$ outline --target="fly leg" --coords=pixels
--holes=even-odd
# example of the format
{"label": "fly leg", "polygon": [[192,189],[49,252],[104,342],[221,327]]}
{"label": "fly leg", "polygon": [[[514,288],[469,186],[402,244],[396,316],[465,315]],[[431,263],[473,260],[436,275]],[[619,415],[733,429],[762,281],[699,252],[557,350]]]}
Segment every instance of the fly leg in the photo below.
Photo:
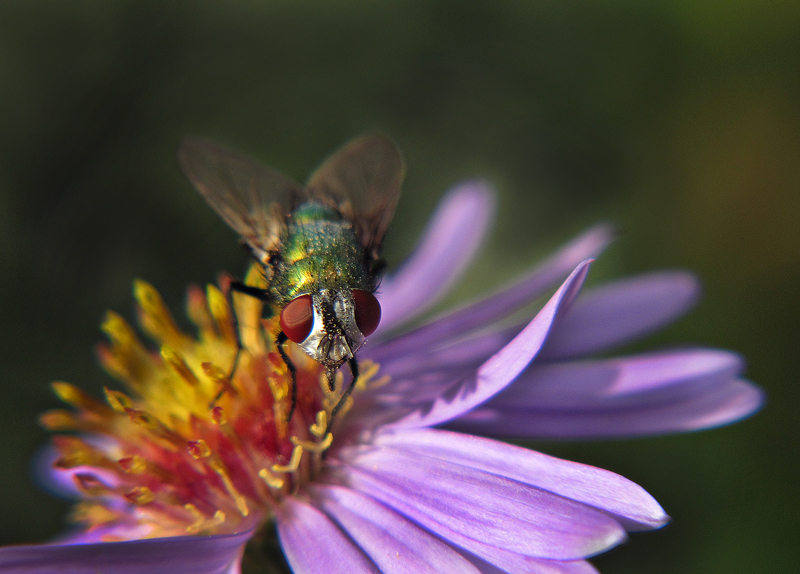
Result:
{"label": "fly leg", "polygon": [[[250,286],[238,281],[233,280],[230,284],[231,291],[235,291],[258,299],[263,302],[268,301],[269,293],[266,289]],[[237,349],[227,380],[231,381],[236,370],[240,359],[243,348],[239,335],[238,320],[235,313],[231,313],[232,318],[234,325],[234,331],[236,338]],[[223,386],[210,405],[214,406],[229,387]]]}
{"label": "fly leg", "polygon": [[332,426],[336,416],[343,407],[355,387],[359,374],[358,364],[355,358],[351,356],[348,361],[348,363],[352,376],[351,384],[345,390],[337,403],[331,412],[330,419],[329,421],[323,437],[327,435]]}
{"label": "fly leg", "polygon": [[291,403],[290,410],[286,419],[287,423],[291,421],[294,412],[296,408],[297,398],[297,369],[286,352],[285,345],[288,341],[287,335],[282,330],[277,337],[277,347],[280,355],[290,372],[292,381],[291,392]]}

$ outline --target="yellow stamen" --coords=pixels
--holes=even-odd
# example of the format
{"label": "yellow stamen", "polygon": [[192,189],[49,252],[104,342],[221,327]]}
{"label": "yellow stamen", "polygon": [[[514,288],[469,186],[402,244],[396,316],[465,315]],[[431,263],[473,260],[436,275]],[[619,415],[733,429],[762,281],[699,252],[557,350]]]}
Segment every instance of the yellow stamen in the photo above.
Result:
{"label": "yellow stamen", "polygon": [[267,485],[273,488],[278,489],[282,488],[285,484],[285,480],[272,474],[268,469],[263,468],[257,473],[264,481]]}
{"label": "yellow stamen", "polygon": [[283,465],[275,464],[271,467],[273,472],[282,473],[294,473],[299,467],[303,452],[303,447],[299,445],[296,445],[293,450],[289,465]]}
{"label": "yellow stamen", "polygon": [[238,510],[242,516],[249,516],[249,510],[244,496],[240,494],[233,484],[228,474],[222,465],[217,461],[212,461],[208,464],[222,480],[228,493],[233,497]]}
{"label": "yellow stamen", "polygon": [[327,427],[327,420],[328,414],[325,410],[321,410],[316,413],[316,422],[309,427],[311,433],[321,439],[324,434]]}
{"label": "yellow stamen", "polygon": [[197,509],[195,505],[190,503],[183,506],[192,516],[194,520],[193,523],[186,527],[186,534],[196,534],[204,530],[211,530],[214,526],[225,523],[225,513],[218,509],[210,520],[206,516]]}
{"label": "yellow stamen", "polygon": [[323,441],[318,443],[307,441],[303,441],[293,436],[291,439],[292,443],[296,445],[312,452],[319,453],[324,452],[330,445],[332,443],[333,437],[332,433],[328,433]]}

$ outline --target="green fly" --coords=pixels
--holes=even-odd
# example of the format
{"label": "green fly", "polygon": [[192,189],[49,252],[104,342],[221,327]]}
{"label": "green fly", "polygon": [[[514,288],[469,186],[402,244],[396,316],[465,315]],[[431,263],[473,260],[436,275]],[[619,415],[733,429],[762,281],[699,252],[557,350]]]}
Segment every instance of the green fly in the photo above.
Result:
{"label": "green fly", "polygon": [[280,314],[280,331],[276,337],[278,350],[292,377],[291,406],[287,420],[291,420],[297,401],[296,369],[284,348],[290,341],[298,345],[308,356],[323,365],[330,390],[334,390],[336,371],[347,361],[353,378],[331,413],[331,423],[348,397],[358,377],[358,364],[354,354],[379,325],[381,310],[375,294],[385,262],[380,255],[381,243],[395,211],[404,174],[403,160],[396,146],[386,136],[375,134],[360,137],[348,143],[329,158],[312,174],[305,186],[300,186],[286,176],[247,157],[208,140],[188,139],[182,143],[178,155],[182,169],[212,208],[236,231],[263,268],[268,285],[264,290],[233,281],[232,289],[259,298]]}

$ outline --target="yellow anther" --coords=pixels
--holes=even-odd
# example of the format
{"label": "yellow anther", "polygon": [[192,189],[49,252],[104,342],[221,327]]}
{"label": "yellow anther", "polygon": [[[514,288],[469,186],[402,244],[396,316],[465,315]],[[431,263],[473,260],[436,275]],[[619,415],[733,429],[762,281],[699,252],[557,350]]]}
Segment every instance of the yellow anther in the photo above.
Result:
{"label": "yellow anther", "polygon": [[223,408],[220,406],[216,406],[212,408],[211,415],[212,420],[218,425],[221,426],[227,424],[227,418],[225,417]]}
{"label": "yellow anther", "polygon": [[224,523],[226,518],[225,513],[221,510],[216,511],[212,518],[206,518],[194,505],[189,503],[184,505],[184,509],[188,511],[192,516],[193,522],[186,527],[186,534],[196,534],[202,531],[214,529],[213,527]]}
{"label": "yellow anther", "polygon": [[54,409],[41,414],[38,419],[40,425],[46,429],[51,431],[74,430],[82,426],[80,419],[70,412],[62,409]]}
{"label": "yellow anther", "polygon": [[266,484],[272,488],[279,489],[283,487],[285,483],[285,480],[272,474],[268,469],[263,468],[257,473],[263,479]]}
{"label": "yellow anther", "polygon": [[160,342],[176,345],[185,337],[180,332],[164,302],[157,290],[147,282],[137,279],[134,283],[134,295],[139,307],[139,317],[142,328]]}
{"label": "yellow anther", "polygon": [[100,411],[105,411],[107,407],[83,391],[71,384],[65,382],[57,381],[50,384],[53,390],[59,399],[68,404],[82,409],[95,412]]}
{"label": "yellow anther", "polygon": [[276,464],[272,466],[271,471],[278,473],[288,473],[295,472],[299,467],[304,448],[300,445],[296,445],[293,450],[289,465],[280,465]]}
{"label": "yellow anther", "polygon": [[101,504],[86,501],[77,503],[69,515],[72,521],[98,526],[112,522],[119,519],[119,515]]}
{"label": "yellow anther", "polygon": [[225,340],[235,342],[237,337],[234,332],[231,311],[225,296],[214,285],[208,285],[207,290],[207,295],[208,307],[214,319],[220,334]]}
{"label": "yellow anther", "polygon": [[211,455],[212,451],[208,445],[203,439],[200,439],[196,441],[189,441],[187,446],[190,453],[195,459],[199,459],[206,458]]}
{"label": "yellow anther", "polygon": [[225,521],[226,516],[223,510],[217,510],[214,515],[211,521],[211,525],[216,525],[223,524]]}
{"label": "yellow anther", "polygon": [[227,379],[228,373],[224,370],[218,366],[210,362],[203,362],[201,366],[205,374],[212,379],[217,382],[222,382]]}
{"label": "yellow anther", "polygon": [[110,338],[113,343],[126,347],[137,340],[134,331],[120,315],[109,310],[105,315],[104,319],[101,325],[101,330]]}
{"label": "yellow anther", "polygon": [[138,455],[132,455],[134,456],[124,457],[118,460],[119,465],[125,473],[132,474],[143,474],[148,468],[147,461],[142,457]]}
{"label": "yellow anther", "polygon": [[323,452],[331,445],[333,438],[332,433],[328,433],[325,438],[325,439],[318,443],[307,441],[303,441],[294,436],[290,438],[294,444],[312,452],[318,453]]}
{"label": "yellow anther", "polygon": [[155,498],[153,491],[149,488],[145,486],[136,486],[124,495],[124,498],[133,504],[138,505],[144,505],[152,502]]}
{"label": "yellow anther", "polygon": [[112,390],[104,386],[104,393],[107,401],[114,410],[118,412],[124,412],[131,407],[132,404],[131,399],[121,392]]}
{"label": "yellow anther", "polygon": [[276,369],[271,375],[267,377],[271,392],[276,401],[279,402],[287,398],[289,391],[289,385],[286,380],[285,373],[281,373]]}
{"label": "yellow anther", "polygon": [[60,456],[55,464],[57,468],[74,468],[80,466],[90,465],[97,466],[107,466],[109,461],[93,447],[89,445],[81,439],[77,437],[67,436],[58,437],[56,444]]}
{"label": "yellow anther", "polygon": [[197,386],[199,381],[185,361],[182,355],[167,345],[162,345],[161,350],[161,355],[164,359],[185,382],[192,386]]}
{"label": "yellow anther", "polygon": [[323,435],[327,426],[328,413],[324,410],[319,410],[316,415],[316,422],[308,427],[311,433],[321,439]]}
{"label": "yellow anther", "polygon": [[184,509],[188,511],[192,515],[193,522],[186,527],[187,534],[195,534],[203,528],[206,522],[206,518],[197,508],[194,504],[188,503],[184,505]]}
{"label": "yellow anther", "polygon": [[186,503],[188,504],[184,504],[184,509],[188,511],[196,521],[205,519],[204,515],[199,511],[195,505],[191,503]]}
{"label": "yellow anther", "polygon": [[365,388],[367,384],[377,373],[379,369],[379,365],[371,361],[364,360],[359,366],[361,367],[361,372],[356,382],[357,387],[361,388]]}
{"label": "yellow anther", "polygon": [[238,510],[242,516],[249,516],[249,510],[244,496],[240,494],[233,484],[228,474],[222,465],[217,461],[213,461],[208,464],[218,475],[222,480],[228,493],[233,497]]}

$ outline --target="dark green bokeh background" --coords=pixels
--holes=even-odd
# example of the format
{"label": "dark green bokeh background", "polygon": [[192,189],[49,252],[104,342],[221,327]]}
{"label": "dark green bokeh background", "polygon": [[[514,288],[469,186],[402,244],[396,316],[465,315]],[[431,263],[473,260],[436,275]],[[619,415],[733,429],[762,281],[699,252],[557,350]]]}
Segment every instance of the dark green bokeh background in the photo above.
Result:
{"label": "dark green bokeh background", "polygon": [[436,202],[450,184],[467,177],[486,177],[499,191],[499,219],[489,243],[450,303],[507,281],[565,239],[599,219],[616,221],[623,233],[593,269],[590,282],[663,267],[693,268],[705,283],[705,299],[693,314],[635,349],[689,342],[735,349],[748,357],[748,376],[769,391],[768,405],[755,417],[732,427],[681,436],[596,443],[534,445],[545,451],[614,470],[644,485],[674,518],[664,531],[633,536],[633,542],[595,560],[604,573],[790,572],[800,563],[798,517],[798,275],[800,196],[800,3],[793,1],[582,2],[521,0],[512,2],[360,1],[201,2],[8,0],[0,4],[0,416],[0,543],[42,541],[63,529],[66,506],[39,492],[30,477],[29,460],[48,437],[34,423],[37,413],[57,405],[47,383],[61,378],[97,392],[112,380],[99,369],[92,353],[103,312],[110,307],[132,318],[131,280],[139,276],[154,283],[180,318],[186,284],[211,282],[222,269],[239,275],[247,262],[233,235],[182,178],[173,154],[185,134],[208,135],[244,150],[302,180],[321,158],[351,136],[376,128],[391,134],[405,151],[409,169],[404,195],[385,250],[392,265],[408,254]]}

